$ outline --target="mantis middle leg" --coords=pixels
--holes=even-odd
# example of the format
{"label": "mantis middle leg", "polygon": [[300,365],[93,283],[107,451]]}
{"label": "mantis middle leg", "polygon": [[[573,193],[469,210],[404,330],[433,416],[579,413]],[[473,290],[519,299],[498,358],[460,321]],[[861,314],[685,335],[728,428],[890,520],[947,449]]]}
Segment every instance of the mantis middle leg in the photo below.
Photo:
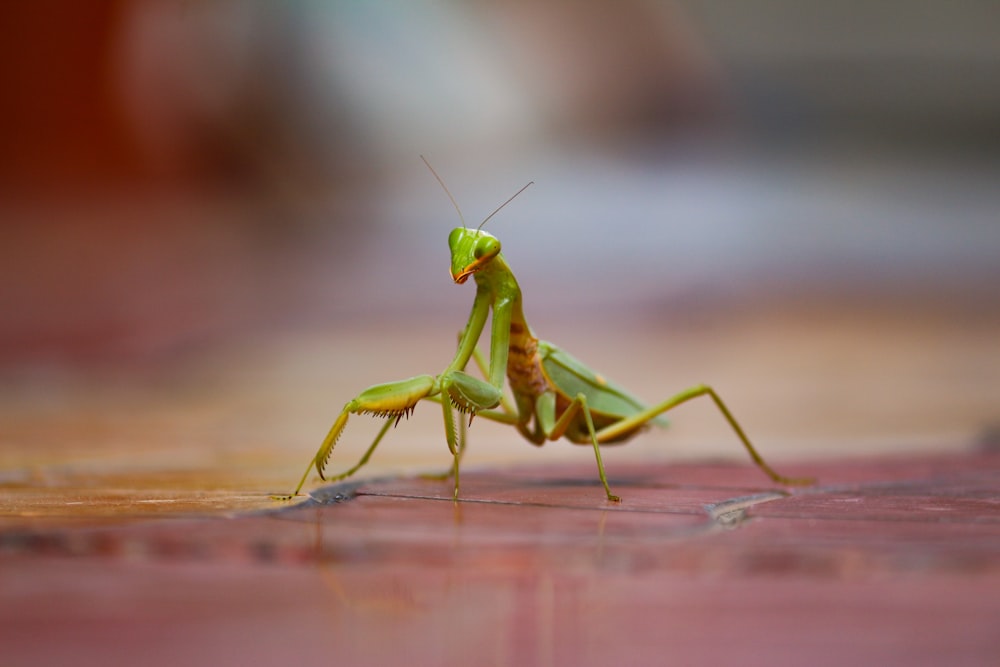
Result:
{"label": "mantis middle leg", "polygon": [[547,439],[555,441],[562,437],[566,431],[581,415],[585,421],[590,437],[597,464],[599,476],[609,501],[616,503],[621,501],[620,497],[611,493],[601,455],[598,435],[595,429],[592,416],[585,395],[581,393],[576,396],[558,419],[555,418],[556,396],[554,392],[548,392],[538,397],[536,404],[536,421]]}

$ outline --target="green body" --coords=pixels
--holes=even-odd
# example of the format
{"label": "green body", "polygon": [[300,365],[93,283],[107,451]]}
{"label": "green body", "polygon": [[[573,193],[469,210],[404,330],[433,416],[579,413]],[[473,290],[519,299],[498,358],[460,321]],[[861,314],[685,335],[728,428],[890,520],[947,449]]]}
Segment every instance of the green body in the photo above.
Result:
{"label": "green body", "polygon": [[[478,287],[469,320],[461,333],[455,358],[439,376],[419,376],[406,380],[370,387],[346,404],[303,476],[294,494],[301,490],[313,465],[323,478],[325,466],[350,414],[369,414],[386,418],[386,422],[360,461],[352,468],[330,479],[345,479],[364,466],[390,426],[409,413],[424,399],[441,404],[447,443],[453,457],[454,497],[459,495],[459,464],[465,444],[465,420],[455,418],[454,410],[483,417],[515,426],[526,439],[537,445],[564,437],[574,443],[592,445],[602,483],[609,500],[616,502],[620,499],[610,492],[599,446],[624,441],[652,423],[664,423],[659,415],[697,396],[710,395],[757,465],[776,482],[787,485],[811,482],[780,476],[763,461],[718,395],[707,385],[694,386],[650,408],[556,346],[535,338],[524,316],[520,287],[500,251],[500,241],[486,231],[455,228],[449,236],[452,278],[460,285],[472,276]],[[491,310],[492,316],[488,363],[476,349]],[[486,380],[477,379],[464,371],[473,358]],[[502,392],[505,375],[514,399],[512,406]]]}

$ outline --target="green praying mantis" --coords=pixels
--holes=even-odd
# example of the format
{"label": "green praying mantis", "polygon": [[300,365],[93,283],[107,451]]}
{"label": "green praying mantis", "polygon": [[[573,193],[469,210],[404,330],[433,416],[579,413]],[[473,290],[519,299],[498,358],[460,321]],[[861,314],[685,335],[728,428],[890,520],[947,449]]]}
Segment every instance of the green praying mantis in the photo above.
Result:
{"label": "green praying mantis", "polygon": [[[511,426],[536,447],[564,437],[572,443],[592,446],[601,483],[610,502],[621,502],[610,488],[601,455],[601,446],[624,442],[652,424],[666,425],[660,415],[701,395],[710,397],[756,464],[775,483],[792,486],[812,484],[812,479],[783,477],[764,461],[718,394],[708,384],[690,387],[650,407],[555,345],[535,337],[524,316],[521,290],[501,251],[501,242],[482,226],[532,183],[527,184],[489,215],[476,229],[467,228],[457,203],[435,170],[423,159],[457,210],[463,226],[452,230],[448,239],[451,255],[451,276],[456,284],[463,284],[472,276],[477,288],[468,322],[460,334],[457,352],[449,365],[438,375],[424,375],[369,387],[346,404],[310,463],[291,497],[299,494],[314,466],[320,477],[333,482],[351,477],[366,464],[390,427],[412,413],[419,402],[425,399],[441,405],[447,445],[452,457],[451,469],[440,478],[454,478],[454,499],[459,497],[459,465],[466,446],[466,420],[461,416],[456,419],[455,410],[468,416],[468,426],[476,415]],[[324,470],[350,416],[365,414],[385,419],[373,442],[354,466],[336,476],[324,477]],[[488,363],[477,347],[491,310],[492,314]],[[473,359],[485,380],[472,376],[464,370]],[[505,374],[513,397],[513,405],[503,391]]]}

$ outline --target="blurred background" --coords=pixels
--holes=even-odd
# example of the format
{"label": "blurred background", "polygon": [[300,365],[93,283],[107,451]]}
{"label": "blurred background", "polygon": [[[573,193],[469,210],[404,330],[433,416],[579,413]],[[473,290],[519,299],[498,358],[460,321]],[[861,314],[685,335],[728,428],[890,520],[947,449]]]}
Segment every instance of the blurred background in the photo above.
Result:
{"label": "blurred background", "polygon": [[[1000,420],[1000,6],[990,0],[828,3],[781,0],[470,2],[418,0],[358,3],[144,0],[70,3],[42,0],[0,5],[0,404],[7,475],[28,477],[101,454],[121,466],[277,465],[282,475],[306,462],[342,403],[369,384],[443,369],[472,302],[472,289],[449,281],[446,236],[459,217],[418,156],[426,155],[448,186],[473,225],[530,179],[536,183],[489,223],[524,289],[528,316],[538,336],[555,341],[653,402],[698,381],[714,383],[764,449],[793,456],[965,446],[993,442]],[[646,437],[636,456],[742,455],[711,408],[691,407],[691,416],[675,416],[676,436]],[[445,460],[438,416],[430,415],[380,455]],[[484,450],[520,455],[524,448],[513,433],[486,425]]]}

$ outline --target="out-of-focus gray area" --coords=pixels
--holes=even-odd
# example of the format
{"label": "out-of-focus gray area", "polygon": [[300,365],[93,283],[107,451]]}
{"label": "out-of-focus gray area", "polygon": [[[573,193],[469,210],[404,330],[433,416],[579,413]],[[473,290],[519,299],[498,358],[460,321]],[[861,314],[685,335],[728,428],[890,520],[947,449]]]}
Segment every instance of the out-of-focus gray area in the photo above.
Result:
{"label": "out-of-focus gray area", "polygon": [[298,3],[138,0],[126,3],[35,3],[6,6],[2,11],[3,136],[0,352],[5,363],[141,357],[257,331],[444,313],[460,326],[472,292],[449,284],[446,238],[459,217],[418,156],[427,155],[474,226],[529,179],[536,183],[490,222],[525,289],[529,313],[627,312],[682,317],[687,311],[737,307],[760,299],[945,305],[963,312],[996,314],[1000,281],[1000,40],[1000,9],[995,2],[816,2],[718,0],[697,2],[450,2]]}

